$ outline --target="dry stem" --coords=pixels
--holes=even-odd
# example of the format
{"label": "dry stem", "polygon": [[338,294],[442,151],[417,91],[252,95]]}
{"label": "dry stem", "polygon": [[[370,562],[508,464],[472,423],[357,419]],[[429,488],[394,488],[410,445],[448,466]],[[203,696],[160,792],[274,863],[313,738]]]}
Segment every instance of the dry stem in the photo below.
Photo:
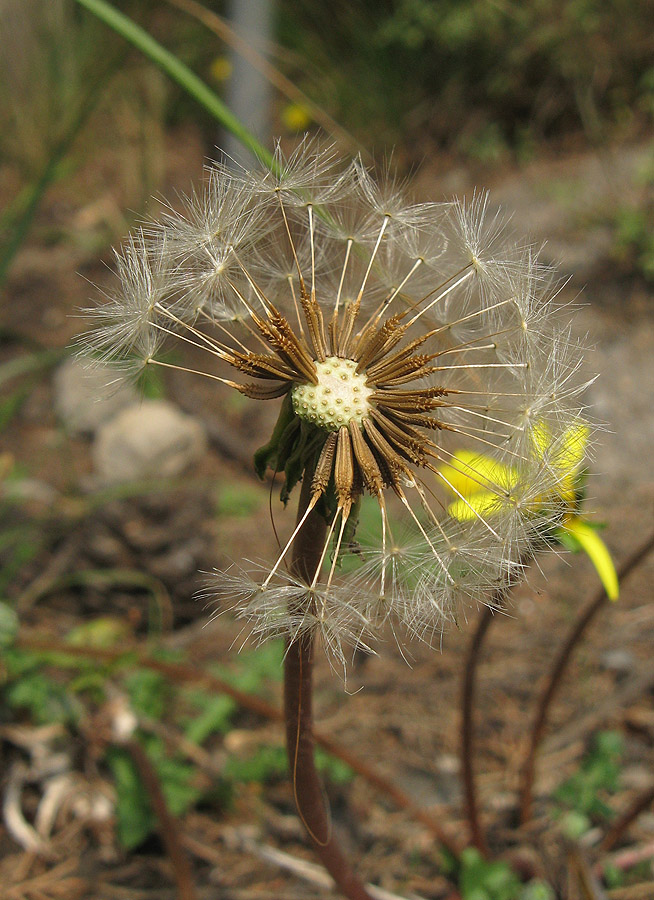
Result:
{"label": "dry stem", "polygon": [[[575,649],[582,639],[589,625],[608,600],[605,590],[601,588],[579,617],[559,653],[548,675],[544,689],[540,697],[531,733],[529,746],[521,774],[520,803],[520,821],[524,826],[530,819],[532,814],[534,781],[537,755],[544,735],[550,706],[559,688]],[[654,534],[650,534],[646,541],[625,561],[618,571],[618,579],[621,583],[633,570],[639,566],[654,548]]]}

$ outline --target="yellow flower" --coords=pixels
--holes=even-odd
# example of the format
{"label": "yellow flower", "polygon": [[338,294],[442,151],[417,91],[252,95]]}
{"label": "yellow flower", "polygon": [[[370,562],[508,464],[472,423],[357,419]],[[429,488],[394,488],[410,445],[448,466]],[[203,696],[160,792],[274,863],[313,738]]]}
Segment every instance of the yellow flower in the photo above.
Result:
{"label": "yellow flower", "polygon": [[[618,579],[609,551],[595,529],[581,513],[579,491],[583,460],[590,431],[586,424],[576,424],[566,429],[560,442],[553,441],[551,431],[547,423],[540,423],[534,430],[532,437],[534,454],[556,473],[557,481],[553,497],[550,493],[534,497],[530,504],[534,514],[552,505],[553,498],[561,511],[561,517],[554,532],[555,539],[575,552],[583,550],[588,556],[596,570],[609,599],[616,600],[619,595]],[[447,507],[449,514],[459,521],[467,521],[477,517],[485,518],[501,511],[519,478],[517,469],[482,454],[461,450],[453,456],[450,464],[442,467],[440,473],[444,482],[459,498]]]}
{"label": "yellow flower", "polygon": [[224,56],[217,56],[212,61],[209,68],[210,74],[213,80],[220,83],[228,81],[232,77],[233,68],[232,63],[228,57]]}
{"label": "yellow flower", "polygon": [[296,103],[290,103],[283,108],[281,112],[281,119],[284,126],[287,131],[292,132],[304,131],[310,126],[312,119],[310,113],[303,105]]}

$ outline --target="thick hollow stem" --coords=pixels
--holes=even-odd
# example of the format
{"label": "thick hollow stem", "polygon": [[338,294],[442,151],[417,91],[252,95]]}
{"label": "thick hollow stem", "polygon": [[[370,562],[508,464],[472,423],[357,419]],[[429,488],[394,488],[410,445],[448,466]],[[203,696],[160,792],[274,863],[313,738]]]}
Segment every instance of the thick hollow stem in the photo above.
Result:
{"label": "thick hollow stem", "polygon": [[[608,600],[605,590],[601,588],[579,617],[558,655],[548,675],[544,689],[540,697],[530,737],[530,742],[521,773],[520,800],[520,822],[524,825],[530,820],[533,806],[533,789],[537,755],[545,732],[550,706],[557,693],[574,651],[583,638],[589,625]],[[619,583],[625,579],[647,556],[654,548],[654,534],[651,534],[645,542],[627,559],[618,572]]]}
{"label": "thick hollow stem", "polygon": [[[343,855],[334,837],[326,798],[315,766],[312,705],[312,675],[314,640],[312,635],[306,634],[289,643],[286,651],[284,673],[284,705],[288,756],[297,809],[310,838],[315,851],[343,894],[351,900],[372,900],[362,882],[356,877]],[[292,566],[295,574],[310,583],[320,559],[326,535],[326,526],[321,516],[313,509],[294,541]],[[311,476],[305,471],[298,513],[298,522],[305,513],[310,501]]]}
{"label": "thick hollow stem", "polygon": [[462,717],[461,722],[461,741],[460,746],[462,775],[466,816],[470,830],[470,838],[473,845],[484,855],[488,855],[488,848],[480,821],[475,775],[473,766],[474,752],[474,723],[473,719],[477,666],[483,641],[492,621],[495,610],[493,606],[485,606],[480,615],[466,656],[461,698]]}

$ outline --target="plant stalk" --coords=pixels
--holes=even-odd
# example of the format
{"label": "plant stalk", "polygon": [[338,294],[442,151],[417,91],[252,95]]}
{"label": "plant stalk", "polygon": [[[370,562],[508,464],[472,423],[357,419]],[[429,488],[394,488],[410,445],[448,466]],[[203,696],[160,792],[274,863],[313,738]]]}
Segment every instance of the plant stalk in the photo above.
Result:
{"label": "plant stalk", "polygon": [[[531,730],[529,748],[521,771],[519,807],[521,825],[526,824],[531,819],[533,803],[533,790],[537,755],[544,736],[550,707],[557,693],[574,651],[582,639],[589,625],[608,600],[603,586],[581,614],[560,651],[550,671],[538,703],[535,719]],[[625,561],[618,571],[618,583],[622,582],[633,570],[639,566],[654,548],[654,534],[650,534],[646,541]]]}
{"label": "plant stalk", "polygon": [[168,808],[158,776],[144,749],[137,740],[133,739],[122,744],[131,756],[147,792],[159,825],[159,831],[172,867],[177,889],[178,900],[198,900],[190,862],[182,844],[177,821],[171,814]]}
{"label": "plant stalk", "polygon": [[488,856],[488,847],[481,824],[473,762],[474,758],[474,727],[473,714],[474,710],[477,666],[479,661],[481,647],[494,616],[495,606],[484,606],[480,615],[467,652],[464,667],[464,676],[462,685],[461,706],[462,716],[460,749],[465,811],[470,833],[471,842],[484,856]]}
{"label": "plant stalk", "polygon": [[643,812],[654,802],[654,784],[636,796],[636,797],[625,811],[612,824],[600,843],[598,848],[600,852],[606,853],[612,850],[620,841],[630,826],[638,817]]}
{"label": "plant stalk", "polygon": [[[370,895],[347,863],[335,838],[324,791],[315,767],[312,704],[312,680],[314,637],[309,633],[287,643],[284,668],[284,706],[288,757],[296,805],[300,817],[308,833],[315,852],[342,892],[350,900],[371,900]],[[320,558],[326,534],[326,525],[323,518],[313,509],[293,543],[292,573],[310,583]],[[304,473],[298,511],[298,522],[307,510],[311,497],[311,472],[307,469]]]}

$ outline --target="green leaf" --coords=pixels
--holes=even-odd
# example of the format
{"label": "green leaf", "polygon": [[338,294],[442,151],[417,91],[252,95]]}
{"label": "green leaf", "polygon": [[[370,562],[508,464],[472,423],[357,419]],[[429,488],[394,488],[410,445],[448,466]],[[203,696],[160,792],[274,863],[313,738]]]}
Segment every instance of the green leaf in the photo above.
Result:
{"label": "green leaf", "polygon": [[519,895],[519,900],[555,900],[555,894],[552,888],[544,882],[540,880],[535,880],[524,886]]}
{"label": "green leaf", "polygon": [[198,690],[187,692],[187,696],[191,703],[199,708],[199,714],[187,717],[184,729],[186,738],[194,743],[201,745],[211,735],[216,733],[223,734],[229,732],[232,717],[237,708],[235,701],[230,697],[223,695],[214,696]]}
{"label": "green leaf", "polygon": [[507,863],[502,861],[486,861],[475,848],[466,848],[462,853],[460,859],[459,884],[463,900],[517,900],[521,885],[519,879]]}
{"label": "green leaf", "polygon": [[333,783],[339,785],[344,785],[350,783],[354,777],[354,772],[346,763],[339,759],[332,756],[320,747],[315,750],[315,762],[317,770],[326,778]]}
{"label": "green leaf", "polygon": [[169,695],[169,686],[164,676],[151,670],[143,669],[130,674],[126,679],[126,686],[130,698],[130,702],[135,712],[152,719],[161,719],[165,711]]}
{"label": "green leaf", "polygon": [[[602,796],[610,795],[618,788],[621,758],[624,750],[622,736],[616,732],[602,732],[596,736],[592,748],[582,762],[578,771],[559,786],[555,792],[555,798],[570,810],[590,820],[611,818],[612,812]],[[573,829],[577,823],[573,817],[571,822]]]}
{"label": "green leaf", "polygon": [[17,636],[19,629],[19,621],[18,616],[14,609],[4,602],[0,602],[0,649],[4,649],[13,645]]}
{"label": "green leaf", "polygon": [[245,783],[266,783],[284,778],[288,770],[288,764],[285,748],[265,746],[257,748],[254,754],[246,758],[241,758],[233,756],[227,760],[224,770],[224,777],[230,781]]}
{"label": "green leaf", "polygon": [[[118,746],[108,749],[106,758],[114,779],[117,797],[117,830],[120,843],[127,849],[138,847],[157,827],[156,817],[152,809],[149,796],[143,784],[137,767],[128,751]],[[195,804],[202,794],[194,784],[195,768],[180,757],[170,757],[162,740],[155,736],[141,736],[140,740],[157,774],[168,810],[174,816],[180,816]]]}
{"label": "green leaf", "polygon": [[28,710],[33,721],[38,724],[63,723],[72,723],[77,721],[82,711],[80,704],[62,683],[58,682],[39,670],[24,673],[20,678],[6,688],[6,702],[13,708]]}
{"label": "green leaf", "polygon": [[201,797],[201,790],[194,785],[195,773],[194,766],[178,758],[161,757],[155,764],[156,771],[161,781],[162,790],[169,810],[173,816],[180,816],[187,812]]}
{"label": "green leaf", "polygon": [[132,850],[142,844],[155,827],[155,818],[151,808],[149,799],[133,760],[127,751],[121,748],[109,748],[106,758],[113,777],[116,790],[117,835],[120,843],[125,849]]}

